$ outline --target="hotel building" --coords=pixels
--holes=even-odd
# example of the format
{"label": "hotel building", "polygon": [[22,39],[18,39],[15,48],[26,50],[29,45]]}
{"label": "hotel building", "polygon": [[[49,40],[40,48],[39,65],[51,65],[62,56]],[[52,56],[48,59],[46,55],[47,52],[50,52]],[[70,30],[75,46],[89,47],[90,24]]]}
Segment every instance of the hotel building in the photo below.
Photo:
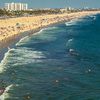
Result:
{"label": "hotel building", "polygon": [[13,11],[22,10],[28,10],[28,4],[24,3],[5,3],[5,9],[8,10],[12,11],[13,9]]}

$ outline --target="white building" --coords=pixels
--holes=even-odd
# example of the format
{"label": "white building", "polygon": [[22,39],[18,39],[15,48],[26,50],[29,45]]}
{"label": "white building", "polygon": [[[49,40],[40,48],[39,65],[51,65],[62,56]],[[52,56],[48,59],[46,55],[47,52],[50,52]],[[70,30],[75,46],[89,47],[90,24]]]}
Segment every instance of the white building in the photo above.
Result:
{"label": "white building", "polygon": [[12,11],[12,10],[16,11],[17,10],[28,10],[28,4],[26,3],[5,3],[5,9],[8,10]]}

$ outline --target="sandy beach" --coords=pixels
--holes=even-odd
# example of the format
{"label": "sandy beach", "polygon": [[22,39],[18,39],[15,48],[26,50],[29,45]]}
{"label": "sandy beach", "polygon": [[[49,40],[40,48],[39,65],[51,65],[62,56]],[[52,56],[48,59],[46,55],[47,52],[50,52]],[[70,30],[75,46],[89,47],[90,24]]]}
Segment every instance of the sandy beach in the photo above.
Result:
{"label": "sandy beach", "polygon": [[100,0],[41,0],[1,0],[0,3],[0,100],[100,100]]}
{"label": "sandy beach", "polygon": [[8,19],[0,19],[0,47],[2,47],[2,44],[5,45],[3,44],[11,40],[16,38],[17,36],[26,31],[28,31],[32,30],[31,34],[32,33],[33,33],[40,29],[49,25],[50,25],[61,22],[66,21],[67,21],[78,18],[83,17],[87,15],[95,14],[100,13],[100,11],[85,11],[81,12],[71,13],[67,14],[69,13],[60,14],[44,15],[37,16],[27,17],[10,18]]}

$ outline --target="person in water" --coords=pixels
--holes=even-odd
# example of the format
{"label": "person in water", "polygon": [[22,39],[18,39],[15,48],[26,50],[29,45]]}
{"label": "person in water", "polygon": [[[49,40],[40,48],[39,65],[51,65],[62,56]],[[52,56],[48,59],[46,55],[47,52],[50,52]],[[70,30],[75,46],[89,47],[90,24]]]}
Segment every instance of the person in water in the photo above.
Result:
{"label": "person in water", "polygon": [[73,49],[69,49],[69,53],[72,55],[79,56],[79,54]]}

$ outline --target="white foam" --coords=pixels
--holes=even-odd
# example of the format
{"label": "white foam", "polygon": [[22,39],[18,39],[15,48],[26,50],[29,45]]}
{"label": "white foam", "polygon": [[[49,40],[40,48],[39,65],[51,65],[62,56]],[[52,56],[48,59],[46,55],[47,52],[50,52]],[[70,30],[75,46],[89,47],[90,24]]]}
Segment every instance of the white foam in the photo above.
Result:
{"label": "white foam", "polygon": [[45,29],[41,29],[40,31],[32,35],[36,35],[43,32],[44,30]]}
{"label": "white foam", "polygon": [[66,46],[70,46],[68,45],[73,42],[73,39],[69,39],[66,44]]}
{"label": "white foam", "polygon": [[74,39],[69,39],[68,42],[72,42],[73,40]]}
{"label": "white foam", "polygon": [[21,39],[20,40],[17,44],[16,42],[16,46],[19,46],[23,44],[29,40],[29,36],[27,36]]}
{"label": "white foam", "polygon": [[69,52],[74,52],[74,49],[69,49]]}
{"label": "white foam", "polygon": [[93,20],[96,20],[96,16],[95,17],[94,15]]}
{"label": "white foam", "polygon": [[70,21],[65,23],[66,27],[67,26],[75,25],[78,19],[74,19]]}
{"label": "white foam", "polygon": [[44,28],[44,30],[50,30],[58,28],[56,27],[47,27],[49,28]]}
{"label": "white foam", "polygon": [[[21,39],[20,40],[17,44],[16,42],[16,46],[20,46],[23,45],[30,40],[31,37],[27,36]],[[41,33],[46,30],[50,30],[58,28],[56,27],[46,27],[48,28],[43,28],[38,32],[34,33],[33,36],[36,35],[40,34]],[[47,38],[50,39],[50,37]],[[45,36],[44,35],[44,37],[45,37]]]}
{"label": "white foam", "polygon": [[46,31],[46,28],[42,28],[40,31],[33,34],[31,35],[36,35],[42,33],[45,29]]}
{"label": "white foam", "polygon": [[[0,73],[2,73],[8,69],[10,67],[16,65],[14,66],[18,65],[22,65],[30,63],[34,63],[43,62],[42,59],[46,58],[44,54],[40,51],[34,51],[24,47],[20,48],[22,47],[15,49],[11,49],[6,53],[5,54],[4,59],[1,61],[0,66]],[[14,50],[14,52],[13,53],[9,52],[11,51]],[[13,64],[10,66],[9,63]]]}
{"label": "white foam", "polygon": [[95,17],[92,19],[96,20],[96,17]]}
{"label": "white foam", "polygon": [[6,88],[4,92],[0,97],[0,100],[6,100],[4,99],[9,98],[9,93],[6,93],[14,86],[12,84],[7,87]]}
{"label": "white foam", "polygon": [[15,49],[12,49],[14,48],[10,49],[9,48],[8,52],[6,52],[3,59],[0,64],[0,72],[1,74],[4,70],[5,68],[5,64],[6,65],[8,61],[7,58],[10,54],[10,51]]}
{"label": "white foam", "polygon": [[37,32],[32,35],[36,35],[42,33],[43,31],[55,29],[58,27],[46,27],[48,28],[43,28],[38,32]]}
{"label": "white foam", "polygon": [[91,16],[88,16],[92,18],[97,16],[93,15],[90,15]]}
{"label": "white foam", "polygon": [[[16,42],[16,46],[20,46],[23,45],[31,39],[29,38],[31,37],[27,36],[23,38],[17,43]],[[46,29],[44,28],[42,29],[38,32],[37,32],[32,35],[37,35],[41,33]]]}
{"label": "white foam", "polygon": [[82,18],[77,18],[65,23],[66,26],[76,25],[77,23],[83,21],[84,16],[83,18],[81,17]]}
{"label": "white foam", "polygon": [[96,16],[96,15],[90,15],[89,17],[93,18],[94,21],[97,17]]}
{"label": "white foam", "polygon": [[[34,51],[24,47],[21,48],[22,47],[15,49],[14,53],[15,53],[15,56],[14,56],[10,58],[10,61],[12,61],[13,62],[13,65],[24,65],[24,64],[33,63],[34,62],[34,63],[37,63],[37,62],[42,62],[42,60],[41,60],[42,58],[46,58],[45,55],[41,52],[40,51]],[[14,62],[16,62],[14,63]],[[16,55],[17,55],[17,56]],[[15,56],[16,56],[16,57]]]}

